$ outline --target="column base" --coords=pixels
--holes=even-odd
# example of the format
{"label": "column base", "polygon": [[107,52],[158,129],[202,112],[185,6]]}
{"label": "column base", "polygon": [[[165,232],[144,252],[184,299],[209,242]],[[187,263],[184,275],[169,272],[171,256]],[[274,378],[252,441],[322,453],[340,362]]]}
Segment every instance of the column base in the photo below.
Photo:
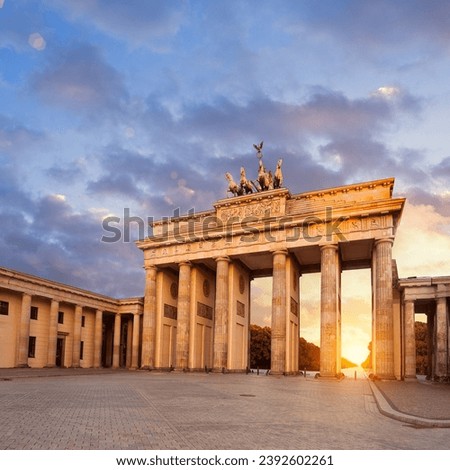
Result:
{"label": "column base", "polygon": [[286,375],[286,372],[282,371],[276,371],[270,370],[267,375],[278,376],[282,376]]}
{"label": "column base", "polygon": [[406,376],[404,377],[404,381],[410,382],[414,382],[417,381],[417,377],[415,375],[413,376]]}
{"label": "column base", "polygon": [[56,364],[48,364],[43,367],[45,368],[56,368]]}
{"label": "column base", "polygon": [[207,367],[205,368],[189,368],[189,372],[198,373],[208,373],[212,372],[212,369]]}
{"label": "column base", "polygon": [[316,379],[334,381],[340,381],[344,379],[345,377],[344,373],[332,374],[316,373],[314,377]]}
{"label": "column base", "polygon": [[387,375],[379,374],[375,374],[374,378],[376,379],[374,380],[397,380],[397,378],[393,375]]}
{"label": "column base", "polygon": [[27,364],[19,364],[15,367],[18,368],[32,368]]}

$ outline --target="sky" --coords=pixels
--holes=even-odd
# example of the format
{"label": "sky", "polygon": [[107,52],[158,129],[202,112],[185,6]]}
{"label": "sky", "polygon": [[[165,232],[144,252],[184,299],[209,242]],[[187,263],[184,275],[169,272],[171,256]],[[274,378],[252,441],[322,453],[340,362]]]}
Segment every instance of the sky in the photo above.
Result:
{"label": "sky", "polygon": [[[181,213],[211,209],[213,202],[226,196],[226,170],[238,177],[241,165],[249,167],[256,162],[253,144],[264,140],[264,158],[268,165],[282,157],[286,188],[295,193],[395,176],[395,196],[408,198],[394,247],[400,277],[450,274],[450,3],[442,0],[254,0],[126,0],[0,0],[0,265],[116,297],[143,296],[143,257],[132,241],[139,236],[133,223],[131,236],[116,243],[102,243],[104,218],[110,216],[124,218],[124,213],[143,218],[169,216],[179,207]],[[356,356],[356,344],[363,361],[370,335],[370,279],[367,270],[343,274],[343,354]],[[318,344],[318,302],[320,290],[316,276],[302,276],[301,336]],[[253,285],[254,309],[260,323],[270,323],[270,280],[261,280]]]}

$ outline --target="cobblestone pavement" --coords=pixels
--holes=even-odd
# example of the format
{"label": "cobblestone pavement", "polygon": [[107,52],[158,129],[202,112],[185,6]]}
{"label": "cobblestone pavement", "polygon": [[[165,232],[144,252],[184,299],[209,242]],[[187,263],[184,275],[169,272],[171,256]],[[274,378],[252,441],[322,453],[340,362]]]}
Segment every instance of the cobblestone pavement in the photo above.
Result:
{"label": "cobblestone pavement", "polygon": [[438,422],[443,420],[450,421],[450,384],[444,384],[425,381],[404,382],[392,381],[384,381],[382,382],[376,382],[376,386],[383,394],[393,409],[405,412],[412,416],[422,418],[432,419]]}
{"label": "cobblestone pavement", "polygon": [[[307,377],[286,377],[228,374],[190,374],[135,371],[97,372],[71,371],[21,372],[2,370],[0,374],[0,449],[264,449],[449,449],[450,428],[426,428],[391,419],[380,413],[369,383],[366,379],[334,381],[318,380]],[[426,390],[420,399],[429,402],[449,399],[450,389],[418,384]],[[397,404],[401,402],[402,388],[391,390],[383,384],[380,388]],[[448,415],[448,402],[444,401],[442,405]],[[412,397],[415,392],[411,389],[407,393]],[[402,382],[395,386],[410,385]]]}

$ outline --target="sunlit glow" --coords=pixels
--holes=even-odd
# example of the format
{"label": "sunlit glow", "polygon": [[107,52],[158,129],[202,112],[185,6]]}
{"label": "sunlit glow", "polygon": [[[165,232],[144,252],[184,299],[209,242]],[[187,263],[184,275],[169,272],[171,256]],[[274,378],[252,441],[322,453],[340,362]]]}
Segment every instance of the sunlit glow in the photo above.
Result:
{"label": "sunlit glow", "polygon": [[360,366],[365,360],[369,354],[368,345],[366,338],[364,338],[361,342],[359,341],[352,343],[348,343],[342,344],[342,352],[341,356],[354,363]]}
{"label": "sunlit glow", "polygon": [[179,190],[187,196],[192,196],[194,193],[195,195],[195,190],[186,186],[187,183],[185,179],[182,178],[178,180],[178,186]]}
{"label": "sunlit glow", "polygon": [[45,49],[46,45],[46,42],[44,38],[38,33],[33,33],[29,35],[28,41],[29,45],[35,49],[40,51]]}
{"label": "sunlit glow", "polygon": [[66,200],[66,196],[62,194],[55,194],[54,193],[53,198],[59,201],[61,201],[65,202]]}
{"label": "sunlit glow", "polygon": [[401,90],[397,87],[389,86],[382,86],[377,89],[372,95],[374,96],[386,98],[388,99],[393,98],[398,95],[399,95],[400,91]]}

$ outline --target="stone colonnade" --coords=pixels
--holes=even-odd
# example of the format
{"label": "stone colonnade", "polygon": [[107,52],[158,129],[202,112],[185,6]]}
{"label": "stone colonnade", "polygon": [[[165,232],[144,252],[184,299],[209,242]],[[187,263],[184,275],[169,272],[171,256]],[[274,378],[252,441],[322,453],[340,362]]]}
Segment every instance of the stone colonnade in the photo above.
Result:
{"label": "stone colonnade", "polygon": [[213,260],[217,270],[213,271],[198,263],[183,261],[178,264],[178,271],[152,265],[146,268],[146,278],[142,338],[141,369],[173,369],[181,371],[206,369],[217,371],[231,370],[236,371],[243,371],[249,366],[247,361],[249,342],[248,338],[250,311],[250,273],[239,263],[234,262],[228,256],[222,256]]}
{"label": "stone colonnade", "polygon": [[[200,368],[193,358],[195,354],[194,348],[205,347],[204,342],[200,345],[195,341],[202,341],[194,331],[197,312],[193,293],[199,288],[193,281],[193,272],[196,268],[196,262],[179,262],[178,272],[164,276],[165,267],[154,265],[147,266],[143,324],[143,342],[141,363],[143,368],[173,368],[177,370],[196,370]],[[298,372],[299,304],[298,284],[301,269],[287,249],[272,251],[272,315],[271,374],[292,374]],[[392,263],[392,238],[375,240],[373,248],[373,301],[375,374],[381,378],[394,378],[394,356],[393,284]],[[320,245],[321,299],[320,321],[321,325],[321,348],[320,375],[324,377],[335,377],[341,373],[341,277],[342,267],[339,243]],[[232,309],[235,301],[231,272],[237,261],[225,255],[215,258],[215,298],[212,321],[213,331],[212,345],[213,357],[208,366],[215,371],[242,370],[248,367],[248,348],[236,350],[231,335],[234,323]],[[176,314],[170,321],[172,334],[164,336],[157,324],[165,321],[164,291],[169,290],[168,283],[178,282],[178,295],[172,307]],[[166,347],[169,353],[163,361],[159,351]],[[247,273],[246,286],[248,292],[252,273]],[[250,304],[249,299],[244,304],[249,313]],[[241,367],[237,369],[232,365],[240,361]],[[162,344],[170,340],[171,346]],[[248,320],[245,333],[248,337]]]}
{"label": "stone colonnade", "polygon": [[[293,195],[285,188],[217,200],[209,211],[165,218],[151,223],[152,235],[135,243],[143,251],[146,276],[142,360],[143,367],[196,370],[203,364],[214,370],[244,370],[248,365],[249,286],[251,277],[272,275],[273,288],[272,315],[271,374],[289,374],[298,372],[298,348],[300,315],[298,286],[301,273],[321,273],[320,319],[321,323],[321,351],[320,376],[335,377],[341,373],[341,271],[351,269],[372,268],[373,347],[374,373],[381,378],[398,377],[400,363],[398,339],[400,321],[398,295],[394,293],[392,247],[405,199],[392,197],[394,180],[390,178]],[[201,287],[206,282],[214,286],[209,297],[202,294]],[[169,294],[174,284],[178,285],[178,297]],[[236,281],[244,278],[242,290]]]}
{"label": "stone colonnade", "polygon": [[399,288],[402,294],[402,302],[404,349],[404,379],[416,379],[416,352],[415,329],[415,313],[425,314],[427,319],[427,343],[428,355],[427,374],[428,378],[439,381],[448,381],[450,377],[450,277],[413,277],[399,280]]}
{"label": "stone colonnade", "polygon": [[106,365],[114,368],[124,366],[138,368],[140,364],[141,321],[143,303],[141,298],[123,299],[118,300],[80,289],[4,268],[0,268],[0,299],[2,308],[0,317],[1,367],[93,367],[97,368]]}
{"label": "stone colonnade", "polygon": [[[28,367],[29,360],[30,316],[33,295],[23,292],[21,306],[16,367]],[[58,331],[58,326],[60,301],[50,298],[50,310],[48,326],[47,347],[47,362],[45,367],[56,367],[57,345],[57,339],[62,335],[66,336],[71,333]],[[83,306],[76,304],[74,308],[73,328],[72,332],[73,338],[71,351],[65,351],[71,358],[71,367],[76,368],[80,367],[81,355]],[[140,329],[140,313],[134,313],[131,322],[127,325],[129,334],[131,339],[130,346],[127,351],[127,362],[130,368],[138,369],[139,359]],[[102,366],[103,326],[103,311],[99,309],[95,311],[95,322],[93,338],[93,367],[97,368]],[[114,315],[113,342],[112,360],[111,367],[116,368],[120,367],[121,323],[125,315],[118,313],[113,314],[108,311],[108,315]]]}

